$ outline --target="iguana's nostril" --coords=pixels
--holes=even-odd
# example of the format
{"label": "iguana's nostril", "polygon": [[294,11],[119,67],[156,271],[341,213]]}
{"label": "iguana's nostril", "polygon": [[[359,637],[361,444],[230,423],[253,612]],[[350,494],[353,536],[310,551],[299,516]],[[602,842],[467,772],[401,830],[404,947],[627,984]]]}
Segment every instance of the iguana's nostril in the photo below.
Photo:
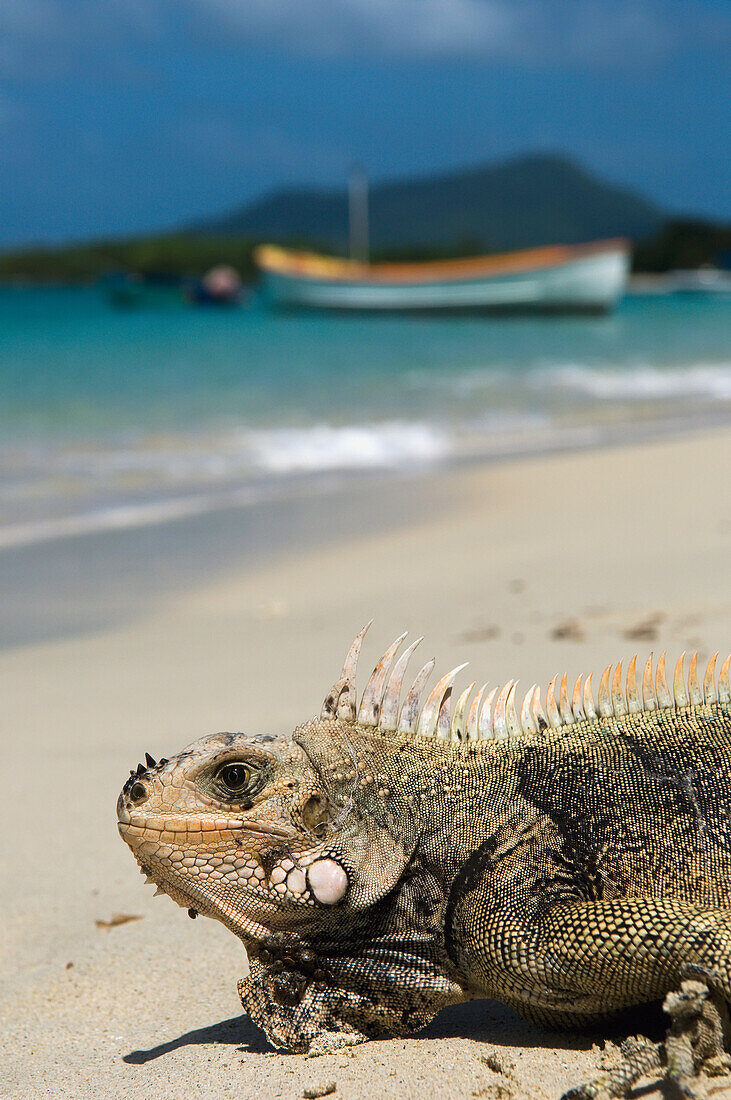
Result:
{"label": "iguana's nostril", "polygon": [[129,798],[132,803],[136,805],[145,800],[148,794],[146,786],[141,781],[136,781],[132,786],[129,792]]}

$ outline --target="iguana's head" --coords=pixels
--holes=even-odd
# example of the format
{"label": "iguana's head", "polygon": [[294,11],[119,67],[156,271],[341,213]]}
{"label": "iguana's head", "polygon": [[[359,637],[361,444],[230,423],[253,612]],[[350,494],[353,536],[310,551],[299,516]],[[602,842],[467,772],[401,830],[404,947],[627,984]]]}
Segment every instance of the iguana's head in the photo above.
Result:
{"label": "iguana's head", "polygon": [[435,733],[448,677],[430,695],[420,715],[420,697],[434,662],[422,669],[402,707],[398,707],[400,685],[412,645],[391,670],[400,638],[379,661],[356,711],[355,671],[363,630],[352,645],[341,678],[327,696],[320,717],[297,728],[290,739],[222,732],[200,739],[173,758],[139,764],[126,781],[117,804],[118,828],[144,872],[161,890],[190,911],[218,918],[244,939],[259,939],[268,932],[322,924],[339,911],[367,909],[395,887],[416,845],[419,796],[412,785],[416,770],[402,754],[419,750],[397,734],[397,719],[402,735],[422,731],[428,714]]}

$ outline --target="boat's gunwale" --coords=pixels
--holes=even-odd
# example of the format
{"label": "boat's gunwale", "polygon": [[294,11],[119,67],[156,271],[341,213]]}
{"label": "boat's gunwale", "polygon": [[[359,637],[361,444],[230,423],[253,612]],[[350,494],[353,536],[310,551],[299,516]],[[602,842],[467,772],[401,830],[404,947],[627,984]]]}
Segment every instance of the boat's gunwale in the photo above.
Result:
{"label": "boat's gunwale", "polygon": [[304,252],[299,252],[272,245],[261,245],[255,250],[254,259],[262,271],[290,278],[338,283],[426,283],[446,281],[457,282],[483,277],[495,277],[532,270],[542,270],[607,252],[629,250],[630,242],[624,238],[612,238],[583,244],[548,246],[493,255],[415,263],[397,263],[367,264]]}

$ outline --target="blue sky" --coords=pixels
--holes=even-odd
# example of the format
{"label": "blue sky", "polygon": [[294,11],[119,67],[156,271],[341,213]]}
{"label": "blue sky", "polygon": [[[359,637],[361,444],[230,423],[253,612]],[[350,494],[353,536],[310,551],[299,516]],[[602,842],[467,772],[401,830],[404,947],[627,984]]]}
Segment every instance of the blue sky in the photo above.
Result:
{"label": "blue sky", "polygon": [[633,186],[672,210],[723,218],[731,213],[728,160],[731,6],[727,0],[2,0],[0,18],[0,245],[145,232],[226,210],[279,185],[297,183],[340,184],[351,161],[363,161],[374,179],[494,160],[524,151],[562,150],[608,178]]}

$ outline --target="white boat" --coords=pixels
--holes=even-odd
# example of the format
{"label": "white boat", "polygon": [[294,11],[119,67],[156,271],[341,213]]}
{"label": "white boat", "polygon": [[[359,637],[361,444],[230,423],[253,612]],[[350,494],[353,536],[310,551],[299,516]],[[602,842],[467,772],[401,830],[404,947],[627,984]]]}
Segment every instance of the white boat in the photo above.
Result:
{"label": "white boat", "polygon": [[577,312],[604,312],[612,309],[625,290],[630,266],[630,244],[621,238],[578,245],[551,246],[496,255],[422,263],[370,263],[287,250],[273,245],[262,245],[254,253],[268,300],[277,307],[372,311],[442,311],[449,310]]}
{"label": "white boat", "polygon": [[696,269],[677,269],[668,273],[666,280],[671,290],[676,293],[701,294],[731,294],[731,272],[711,266],[704,266]]}

